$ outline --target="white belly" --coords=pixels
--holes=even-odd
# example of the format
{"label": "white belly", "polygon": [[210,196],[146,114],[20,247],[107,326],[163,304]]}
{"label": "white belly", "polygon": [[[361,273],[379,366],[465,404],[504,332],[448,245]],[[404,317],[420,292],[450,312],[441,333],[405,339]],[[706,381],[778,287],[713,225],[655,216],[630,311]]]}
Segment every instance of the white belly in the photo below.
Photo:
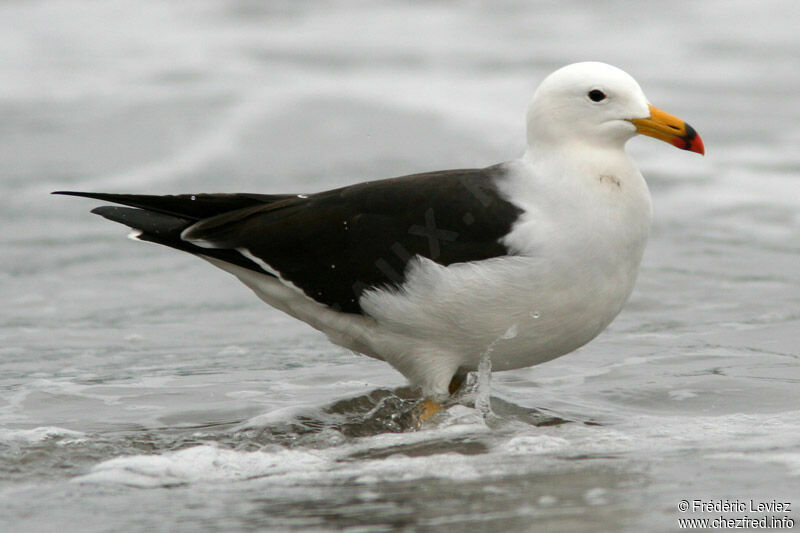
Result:
{"label": "white belly", "polygon": [[[497,370],[506,370],[539,364],[569,352],[588,342],[603,330],[620,311],[633,286],[635,273],[610,275],[598,269],[577,269],[556,262],[527,257],[505,257],[468,264],[458,264],[444,267],[427,260],[420,261],[409,274],[407,288],[402,292],[378,291],[362,296],[361,305],[378,323],[382,334],[377,338],[402,338],[402,359],[418,351],[428,358],[455,358],[460,368],[475,369],[483,353],[492,345],[492,367]],[[396,350],[393,341],[382,358],[392,363]]]}

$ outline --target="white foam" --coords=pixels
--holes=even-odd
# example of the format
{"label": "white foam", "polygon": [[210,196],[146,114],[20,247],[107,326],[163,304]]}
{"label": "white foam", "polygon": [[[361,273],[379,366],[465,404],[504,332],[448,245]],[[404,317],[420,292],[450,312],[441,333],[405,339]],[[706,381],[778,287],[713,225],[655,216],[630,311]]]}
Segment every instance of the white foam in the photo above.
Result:
{"label": "white foam", "polygon": [[[800,454],[793,451],[800,435],[800,411],[773,415],[733,414],[714,416],[633,416],[613,426],[588,426],[576,423],[544,428],[517,426],[512,434],[500,434],[487,428],[480,411],[457,405],[445,413],[439,425],[408,433],[390,433],[357,439],[347,439],[335,432],[331,435],[319,434],[319,444],[326,444],[322,448],[302,447],[289,449],[274,445],[258,451],[240,451],[205,445],[162,454],[120,457],[100,463],[88,474],[74,480],[85,483],[108,483],[142,487],[159,487],[184,484],[256,481],[267,485],[290,486],[306,483],[336,484],[346,479],[355,484],[433,478],[452,480],[475,480],[490,475],[514,475],[549,469],[552,461],[575,456],[598,454],[631,455],[678,452],[689,448],[707,458],[784,464],[796,475],[800,475]],[[458,446],[442,448],[444,442],[458,443],[465,439],[486,444],[486,452],[475,455],[458,453]],[[599,502],[603,495],[597,491],[586,494],[587,501]],[[426,445],[430,445],[431,453],[417,453]],[[537,460],[519,460],[536,455]]]}
{"label": "white foam", "polygon": [[244,390],[240,391],[234,391],[226,393],[225,396],[230,398],[237,399],[243,399],[260,398],[265,396],[267,394],[263,391],[249,390]]}
{"label": "white foam", "polygon": [[369,483],[392,480],[401,481],[433,476],[451,479],[477,479],[482,475],[480,466],[466,456],[456,453],[443,453],[431,456],[409,457],[399,453],[378,459],[348,460],[351,454],[359,451],[348,446],[325,450],[293,449],[277,449],[248,452],[225,449],[210,445],[202,445],[183,450],[157,455],[146,455],[119,457],[100,463],[89,473],[73,480],[80,483],[104,483],[149,488],[200,483],[234,482],[257,479],[271,484],[296,485],[301,482],[335,482],[342,479],[350,479],[357,483]]}
{"label": "white foam", "polygon": [[572,444],[566,438],[544,435],[521,435],[512,438],[501,446],[510,453],[531,455],[554,453],[566,449]]}
{"label": "white foam", "polygon": [[705,456],[710,459],[734,460],[760,463],[765,464],[769,463],[782,465],[794,476],[800,476],[800,451],[796,452],[772,452],[768,451],[758,452],[748,451],[747,453],[739,452],[723,452]]}
{"label": "white foam", "polygon": [[249,479],[266,476],[278,476],[293,472],[300,472],[317,469],[326,464],[327,460],[310,451],[282,449],[270,452],[244,452],[220,448],[210,445],[203,445],[159,455],[144,455],[120,457],[106,461],[94,467],[89,474],[75,478],[75,482],[110,483],[141,487],[158,487],[198,482],[231,481]]}
{"label": "white foam", "polygon": [[692,390],[686,389],[677,389],[668,391],[669,398],[677,401],[681,401],[697,397],[698,393]]}
{"label": "white foam", "polygon": [[739,413],[703,416],[690,413],[683,415],[647,415],[629,416],[612,427],[590,427],[574,424],[564,426],[562,436],[570,441],[570,453],[636,453],[670,452],[692,449],[705,454],[717,454],[723,452],[756,452],[781,448],[795,448],[800,439],[800,410],[774,414],[749,414]]}
{"label": "white foam", "polygon": [[[418,457],[408,457],[401,452],[404,446],[414,446],[430,442],[434,445],[441,440],[489,433],[478,410],[462,407],[454,409],[453,416],[446,416],[441,426],[410,433],[390,433],[349,441],[345,439],[338,441],[330,435],[320,435],[320,440],[336,445],[324,449],[268,447],[258,451],[238,451],[210,445],[202,445],[178,451],[154,455],[137,455],[114,458],[96,465],[88,474],[73,479],[82,483],[107,483],[148,488],[197,483],[220,482],[233,482],[258,478],[266,482],[292,486],[304,481],[327,482],[350,478],[358,483],[370,483],[376,480],[407,480],[433,476],[455,479],[478,479],[484,470],[469,457],[458,453],[439,453]],[[376,454],[376,459],[353,459],[358,456]],[[276,418],[286,418],[286,412],[281,412]]]}
{"label": "white foam", "polygon": [[31,429],[0,429],[0,442],[20,442],[31,443],[40,442],[49,439],[76,438],[80,438],[86,435],[81,432],[53,426],[44,426]]}

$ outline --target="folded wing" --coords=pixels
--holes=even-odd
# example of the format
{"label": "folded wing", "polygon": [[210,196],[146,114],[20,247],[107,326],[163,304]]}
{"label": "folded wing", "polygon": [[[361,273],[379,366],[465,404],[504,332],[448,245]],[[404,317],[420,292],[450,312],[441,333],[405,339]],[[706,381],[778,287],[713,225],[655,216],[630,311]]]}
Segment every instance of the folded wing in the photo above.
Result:
{"label": "folded wing", "polygon": [[92,212],[140,231],[139,239],[158,243],[194,254],[207,256],[275,276],[297,288],[314,300],[343,312],[362,313],[358,299],[365,290],[383,287],[402,287],[408,263],[416,256],[426,257],[443,265],[485,259],[510,253],[499,240],[508,232],[521,211],[501,197],[494,183],[503,176],[502,166],[483,169],[443,171],[369,182],[310,195],[211,194],[163,196],[63,192],[59,193],[95,198],[131,207],[99,207]]}

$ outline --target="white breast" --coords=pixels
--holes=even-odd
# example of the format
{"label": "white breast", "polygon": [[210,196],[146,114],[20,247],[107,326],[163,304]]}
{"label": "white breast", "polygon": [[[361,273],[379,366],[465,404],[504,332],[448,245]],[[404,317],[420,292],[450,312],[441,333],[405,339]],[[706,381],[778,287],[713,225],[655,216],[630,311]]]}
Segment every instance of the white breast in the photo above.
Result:
{"label": "white breast", "polygon": [[[461,367],[475,367],[482,353],[493,343],[492,360],[494,369],[503,370],[534,365],[570,352],[595,337],[616,317],[632,290],[647,237],[651,213],[649,192],[638,170],[626,158],[614,164],[607,163],[590,178],[585,168],[575,169],[579,177],[565,175],[563,180],[539,177],[550,169],[539,168],[524,159],[509,163],[509,175],[500,187],[509,200],[525,211],[504,242],[517,255],[444,267],[422,258],[410,269],[404,291],[375,291],[362,296],[361,305],[377,322],[387,338],[403,338],[404,353],[396,367],[408,375],[412,373],[415,349],[428,358],[454,359]],[[384,358],[392,364],[392,354]]]}

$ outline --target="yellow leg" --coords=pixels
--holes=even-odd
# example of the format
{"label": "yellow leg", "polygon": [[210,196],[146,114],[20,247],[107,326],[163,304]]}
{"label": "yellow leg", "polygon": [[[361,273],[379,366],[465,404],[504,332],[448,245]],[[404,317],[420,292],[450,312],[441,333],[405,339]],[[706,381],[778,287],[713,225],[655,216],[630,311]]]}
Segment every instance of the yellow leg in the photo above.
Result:
{"label": "yellow leg", "polygon": [[[429,398],[425,398],[421,403],[417,405],[415,411],[416,417],[416,426],[419,427],[434,415],[444,410],[445,409],[443,405]],[[460,389],[464,382],[464,376],[456,374],[452,378],[449,384],[448,390],[451,395],[455,394]]]}
{"label": "yellow leg", "polygon": [[434,415],[444,409],[442,405],[429,398],[426,398],[418,405],[417,410],[419,423],[420,425],[425,422],[429,419]]}
{"label": "yellow leg", "polygon": [[[414,420],[414,425],[418,428],[436,414],[446,409],[443,405],[429,398],[426,398],[413,409],[412,420]],[[451,395],[455,394],[461,387],[465,381],[463,375],[456,375],[453,376],[449,384],[448,390]]]}

